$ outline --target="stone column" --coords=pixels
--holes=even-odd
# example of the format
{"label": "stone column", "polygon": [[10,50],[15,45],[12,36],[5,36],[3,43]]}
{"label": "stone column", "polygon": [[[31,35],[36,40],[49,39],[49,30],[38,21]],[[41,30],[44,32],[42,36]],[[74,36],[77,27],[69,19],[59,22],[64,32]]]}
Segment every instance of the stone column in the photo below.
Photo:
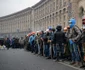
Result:
{"label": "stone column", "polygon": [[72,0],[70,1],[72,4],[72,17],[74,17],[77,21],[78,23],[78,0]]}
{"label": "stone column", "polygon": [[35,14],[33,13],[35,13],[33,9],[32,8],[31,15],[31,21],[32,25],[31,23],[32,27],[32,31],[35,31],[35,25],[34,20],[35,22],[34,16]]}

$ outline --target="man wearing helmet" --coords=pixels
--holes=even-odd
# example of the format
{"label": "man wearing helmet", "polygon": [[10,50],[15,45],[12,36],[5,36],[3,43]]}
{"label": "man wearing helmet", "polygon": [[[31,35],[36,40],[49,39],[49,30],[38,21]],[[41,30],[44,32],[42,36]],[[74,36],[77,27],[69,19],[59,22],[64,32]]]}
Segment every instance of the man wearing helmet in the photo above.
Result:
{"label": "man wearing helmet", "polygon": [[57,56],[57,60],[55,61],[59,61],[61,58],[61,61],[64,57],[64,48],[65,38],[65,34],[62,30],[62,26],[60,25],[59,25],[55,28],[57,29],[54,35],[53,39],[56,43],[56,46],[54,46],[58,49],[56,50]]}
{"label": "man wearing helmet", "polygon": [[82,49],[81,56],[81,61],[82,65],[80,66],[81,68],[85,67],[84,60],[85,62],[85,16],[83,16],[82,21],[82,29],[81,42],[81,46],[83,50]]}

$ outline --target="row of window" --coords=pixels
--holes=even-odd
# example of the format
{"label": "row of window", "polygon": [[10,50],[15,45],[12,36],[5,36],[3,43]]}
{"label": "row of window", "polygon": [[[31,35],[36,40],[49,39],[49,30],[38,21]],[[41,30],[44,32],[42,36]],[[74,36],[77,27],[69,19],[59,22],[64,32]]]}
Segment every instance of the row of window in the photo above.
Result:
{"label": "row of window", "polygon": [[[51,17],[44,18],[40,20],[35,21],[34,23],[35,25],[34,24],[35,31],[42,30],[46,30],[49,26],[56,27],[54,26],[61,23],[64,27],[68,24],[67,23],[66,21],[68,21],[68,14],[66,14],[68,13],[64,14],[60,16],[54,16],[50,18]],[[41,28],[41,26],[42,26],[42,27]],[[38,27],[38,28],[37,29],[37,27]]]}
{"label": "row of window", "polygon": [[[19,17],[13,18],[11,20],[11,18],[7,20],[4,20],[0,22],[0,32],[5,32],[3,33],[12,32],[16,32],[18,28],[20,32],[21,31],[27,31],[29,26],[30,26],[30,20],[31,16],[30,18],[29,14],[25,14],[25,15]],[[9,18],[9,17],[8,16],[8,18]]]}
{"label": "row of window", "polygon": [[[55,20],[57,22],[58,21],[62,21],[61,18],[64,20],[66,20],[65,12],[66,14],[67,12],[67,8],[66,7],[64,8],[62,7],[66,6],[66,0],[49,0],[37,8],[35,9],[34,10],[34,16],[33,14],[34,18],[33,20],[32,17],[32,11],[29,13],[31,14],[24,12],[24,15],[22,12],[21,16],[19,15],[18,14],[13,16],[14,15],[10,16],[13,18],[8,17],[8,20],[7,18],[4,22],[4,20],[0,23],[1,25],[1,31],[3,32],[7,31],[5,32],[14,32],[18,30],[19,31],[29,30],[27,29],[31,27],[32,27],[32,23],[31,25],[32,21],[31,23],[32,19],[35,23],[34,22],[35,25],[34,26],[39,29],[37,26],[38,26],[42,29],[46,28],[47,24],[48,26],[47,22],[48,23],[50,24],[48,25],[53,25],[54,27],[55,23],[54,24]],[[41,28],[41,25],[42,27],[46,22],[46,26],[45,24],[45,26]],[[62,10],[58,10],[62,8],[63,8]],[[54,23],[52,24],[50,23],[52,22]],[[60,15],[64,14],[63,15],[63,16]],[[59,12],[56,12],[57,11]],[[54,12],[56,13],[53,13]],[[54,14],[51,14],[52,13]]]}
{"label": "row of window", "polygon": [[53,12],[57,11],[63,7],[65,7],[67,5],[65,0],[49,0],[49,1],[39,7],[35,9],[34,16],[35,14],[35,19],[37,19],[45,16],[46,15],[47,15]]}

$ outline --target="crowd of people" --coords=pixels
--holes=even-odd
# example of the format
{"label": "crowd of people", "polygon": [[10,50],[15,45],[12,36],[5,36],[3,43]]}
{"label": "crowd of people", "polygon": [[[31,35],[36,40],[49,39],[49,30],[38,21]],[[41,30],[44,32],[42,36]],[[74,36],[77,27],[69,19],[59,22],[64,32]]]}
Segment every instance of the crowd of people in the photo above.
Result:
{"label": "crowd of people", "polygon": [[[73,18],[69,20],[69,26],[68,26],[63,29],[61,25],[57,25],[57,27],[55,28],[50,27],[45,31],[37,31],[37,33],[33,32],[28,34],[28,36],[26,36],[25,41],[25,49],[32,52],[33,53],[46,57],[48,59],[55,59],[55,61],[63,61],[68,60],[66,61],[71,61],[70,63],[71,65],[83,67],[84,66],[85,56],[85,26],[83,26],[81,30],[76,24],[76,20]],[[82,23],[85,23],[85,18],[83,21],[82,19]]]}
{"label": "crowd of people", "polygon": [[40,55],[46,57],[46,59],[53,59],[58,62],[61,61],[71,61],[70,64],[76,66],[84,67],[85,62],[85,19],[82,19],[82,23],[84,24],[82,27],[82,29],[79,28],[76,24],[76,20],[73,18],[72,17],[69,21],[69,26],[68,26],[64,28],[63,29],[61,25],[57,25],[57,27],[55,28],[50,27],[45,31],[41,31],[33,32],[29,33],[26,37],[25,35],[25,38],[21,37],[20,39],[18,38],[12,38],[10,41],[10,38],[5,38],[3,42],[0,42],[1,46],[2,45],[4,44],[7,48],[8,50],[11,46],[11,48],[23,48],[27,50],[28,51],[32,52],[32,53]]}
{"label": "crowd of people", "polygon": [[19,38],[16,37],[12,38],[4,37],[6,38],[0,38],[0,43],[1,49],[7,48],[7,49],[11,48],[15,49],[16,48],[24,48],[24,38],[23,37]]}

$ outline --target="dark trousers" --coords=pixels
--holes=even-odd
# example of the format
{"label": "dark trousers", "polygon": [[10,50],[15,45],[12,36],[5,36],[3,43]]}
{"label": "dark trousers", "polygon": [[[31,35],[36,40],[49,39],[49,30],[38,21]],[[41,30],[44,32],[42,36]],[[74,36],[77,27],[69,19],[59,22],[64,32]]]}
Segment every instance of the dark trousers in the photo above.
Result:
{"label": "dark trousers", "polygon": [[64,45],[62,45],[62,42],[61,44],[57,44],[57,57],[58,61],[59,59],[63,59],[64,57]]}

